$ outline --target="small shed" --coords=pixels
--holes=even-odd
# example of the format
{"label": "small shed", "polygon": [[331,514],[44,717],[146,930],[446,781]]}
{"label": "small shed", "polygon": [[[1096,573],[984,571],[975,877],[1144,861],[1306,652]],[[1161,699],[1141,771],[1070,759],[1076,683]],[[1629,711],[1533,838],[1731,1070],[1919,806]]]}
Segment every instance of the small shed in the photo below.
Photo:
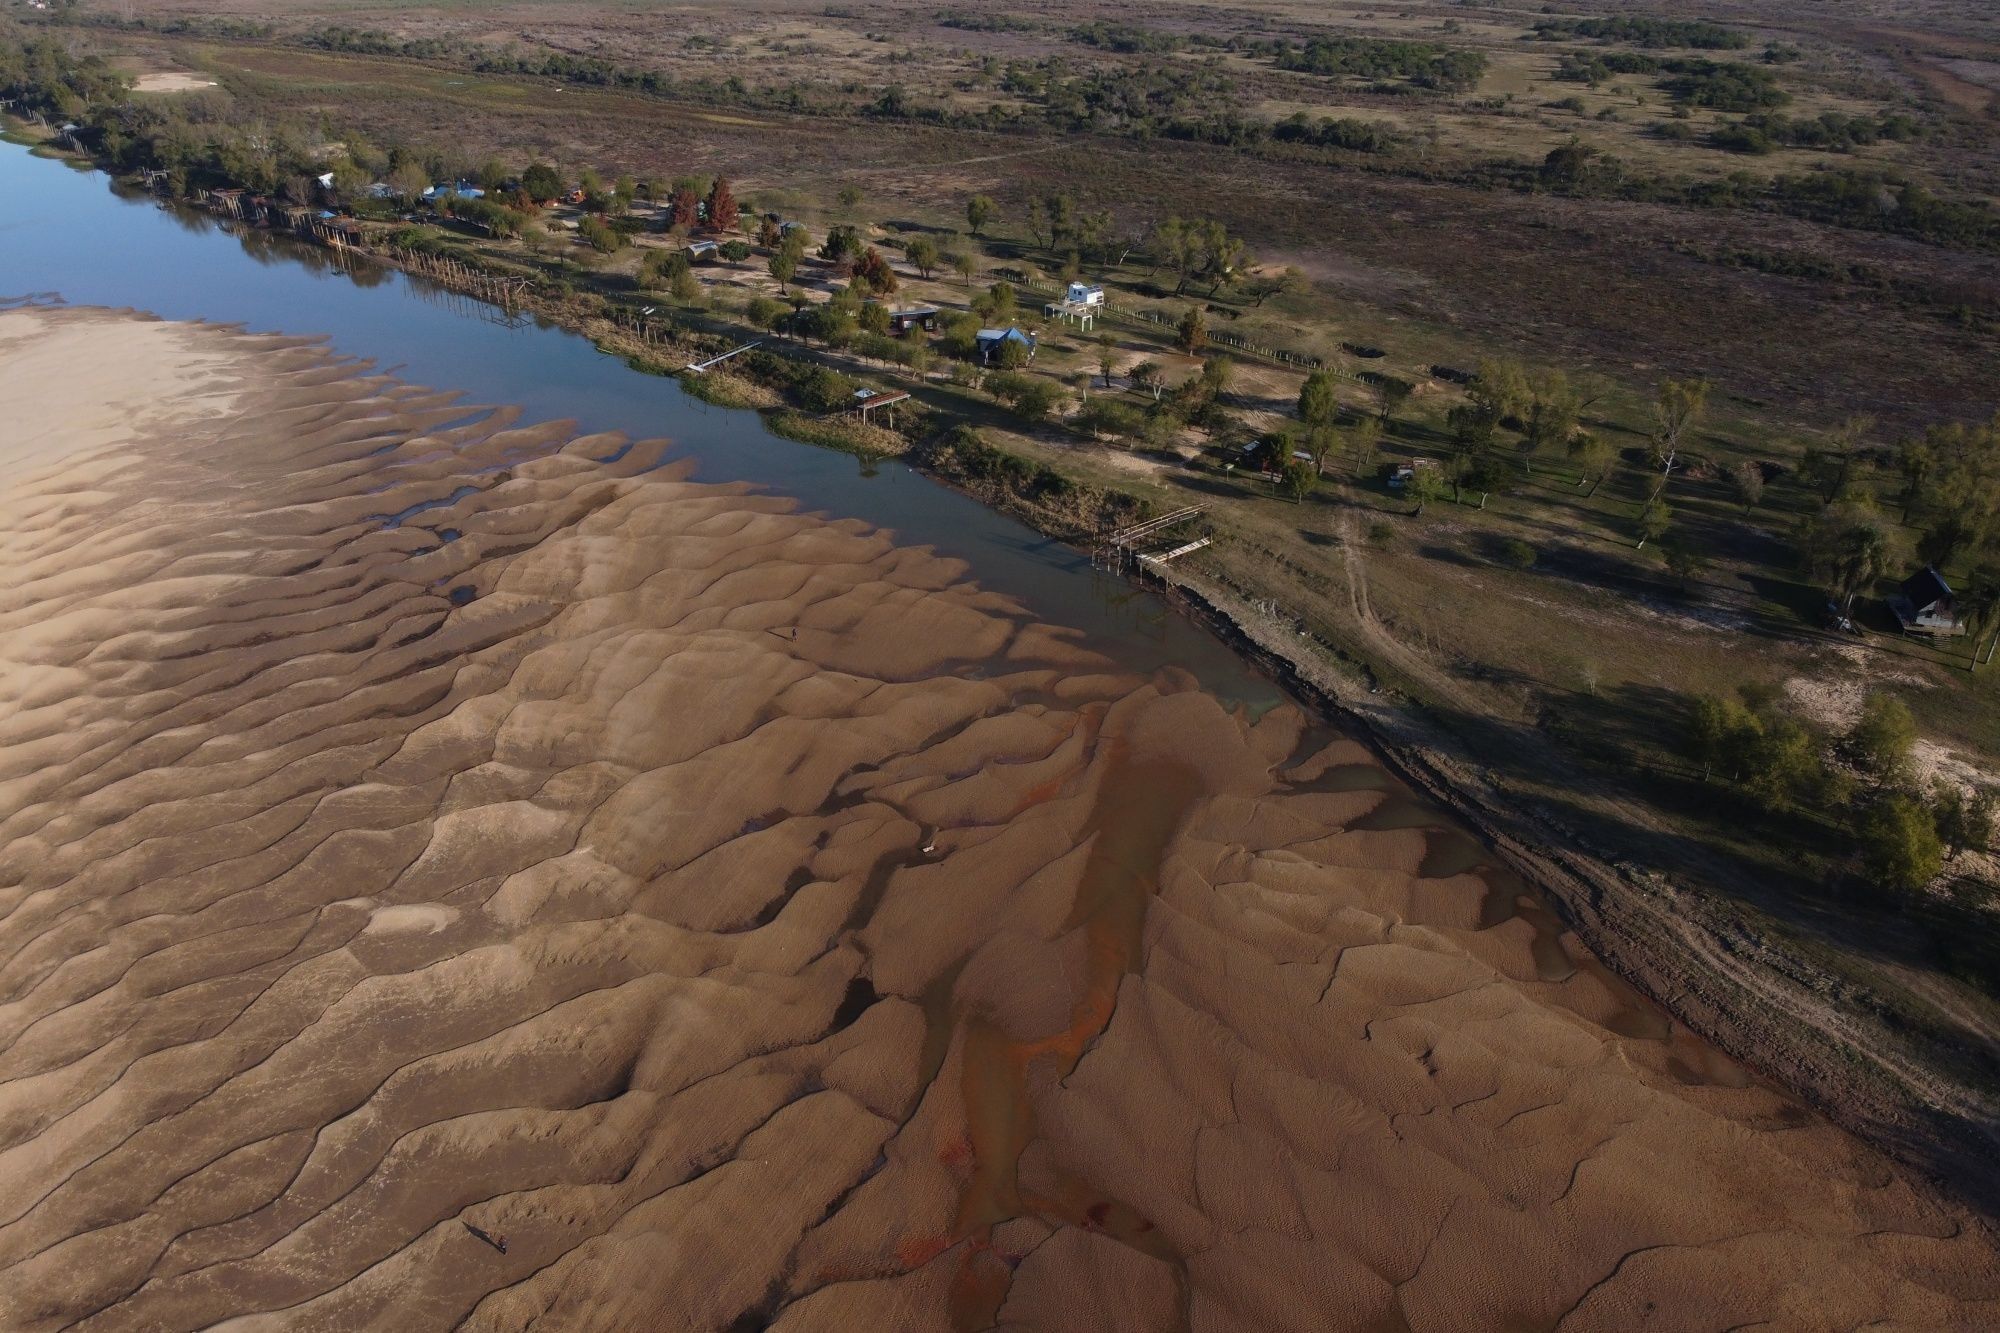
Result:
{"label": "small shed", "polygon": [[977,333],[975,342],[982,364],[990,364],[1001,355],[1003,348],[1011,342],[1025,348],[1028,361],[1033,359],[1037,344],[1036,335],[1020,330],[1017,326],[1004,329],[982,329]]}
{"label": "small shed", "polygon": [[684,252],[691,263],[712,261],[718,258],[720,253],[720,244],[711,240],[701,240],[693,242],[686,246]]}
{"label": "small shed", "polygon": [[891,333],[899,337],[919,329],[925,332],[936,332],[941,311],[936,306],[920,305],[891,311],[889,318]]}
{"label": "small shed", "polygon": [[1967,627],[1957,607],[1954,592],[1935,566],[1928,566],[1909,578],[1889,597],[1888,602],[1905,632],[1944,637],[1962,635]]}
{"label": "small shed", "polygon": [[1438,460],[1427,458],[1416,458],[1394,465],[1386,483],[1391,490],[1399,491],[1407,487],[1418,469],[1434,470],[1439,467]]}
{"label": "small shed", "polygon": [[912,396],[907,391],[885,390],[862,388],[853,393],[854,409],[859,415],[864,424],[868,423],[870,413],[878,409],[888,409],[889,417],[893,425],[895,405],[909,400]]}
{"label": "small shed", "polygon": [[1063,300],[1072,305],[1090,307],[1101,307],[1105,300],[1105,289],[1101,286],[1072,281],[1068,286]]}

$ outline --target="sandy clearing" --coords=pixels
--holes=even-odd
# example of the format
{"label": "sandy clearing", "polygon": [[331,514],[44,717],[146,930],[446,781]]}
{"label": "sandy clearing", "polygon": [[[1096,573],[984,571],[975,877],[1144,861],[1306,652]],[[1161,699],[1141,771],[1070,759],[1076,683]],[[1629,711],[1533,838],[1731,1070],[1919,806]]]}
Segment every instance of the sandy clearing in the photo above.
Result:
{"label": "sandy clearing", "polygon": [[218,86],[216,80],[192,73],[182,72],[154,72],[139,75],[134,84],[134,91],[142,93],[173,93],[197,91]]}
{"label": "sandy clearing", "polygon": [[[0,721],[0,1019],[0,1325],[13,1329],[656,1327],[817,1329],[1498,1327],[1989,1326],[2000,1316],[2000,1270],[1980,1221],[1910,1185],[1880,1157],[1710,1051],[1611,979],[1552,917],[1342,739],[1281,708],[1252,723],[1175,676],[1135,679],[963,580],[955,566],[763,495],[693,482],[656,441],[622,455],[497,415],[438,442],[426,433],[464,414],[447,395],[327,382],[325,352],[277,340],[58,309],[0,313],[0,348],[145,349],[185,384],[124,398],[131,422],[59,376],[5,380],[0,408],[40,414],[46,456],[90,463],[91,504],[72,505],[62,468],[0,471],[0,663]],[[379,518],[472,479],[479,488],[398,528]]]}

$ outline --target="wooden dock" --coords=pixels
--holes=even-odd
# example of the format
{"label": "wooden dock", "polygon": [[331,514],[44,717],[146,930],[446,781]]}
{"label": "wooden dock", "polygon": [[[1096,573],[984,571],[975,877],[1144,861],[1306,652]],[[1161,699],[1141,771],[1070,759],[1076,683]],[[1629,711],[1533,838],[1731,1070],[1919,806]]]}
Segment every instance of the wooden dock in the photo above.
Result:
{"label": "wooden dock", "polygon": [[764,340],[760,339],[743,345],[723,354],[700,363],[691,364],[683,368],[683,373],[696,374],[706,373],[709,369],[731,358],[760,346]]}
{"label": "wooden dock", "polygon": [[1129,550],[1134,543],[1156,536],[1174,527],[1199,517],[1206,512],[1203,506],[1190,506],[1110,533],[1105,542],[1113,548]]}
{"label": "wooden dock", "polygon": [[1167,551],[1147,554],[1142,554],[1137,557],[1141,563],[1156,568],[1212,544],[1213,537],[1203,536]]}

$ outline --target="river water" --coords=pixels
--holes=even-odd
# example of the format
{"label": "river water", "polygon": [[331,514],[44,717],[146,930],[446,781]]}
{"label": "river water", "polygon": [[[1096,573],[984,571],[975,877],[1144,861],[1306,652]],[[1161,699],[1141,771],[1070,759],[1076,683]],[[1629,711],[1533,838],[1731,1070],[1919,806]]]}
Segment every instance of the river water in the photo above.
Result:
{"label": "river water", "polygon": [[470,403],[520,405],[526,421],[573,418],[581,430],[669,438],[698,461],[702,480],[751,482],[795,497],[812,510],[864,520],[965,562],[982,585],[1020,599],[1039,619],[1078,630],[1121,664],[1144,673],[1169,664],[1187,670],[1223,699],[1259,710],[1278,701],[1278,692],[1227,649],[1154,597],[1092,567],[1089,559],[893,461],[877,465],[775,436],[752,412],[714,407],[684,393],[677,381],[637,372],[577,334],[468,299],[402,272],[261,232],[232,233],[205,212],[164,209],[153,198],[114,190],[108,177],[0,141],[0,298],[46,293],[73,304],[129,307],[170,318],[242,324],[252,331],[328,337],[335,350],[427,387],[462,391]]}

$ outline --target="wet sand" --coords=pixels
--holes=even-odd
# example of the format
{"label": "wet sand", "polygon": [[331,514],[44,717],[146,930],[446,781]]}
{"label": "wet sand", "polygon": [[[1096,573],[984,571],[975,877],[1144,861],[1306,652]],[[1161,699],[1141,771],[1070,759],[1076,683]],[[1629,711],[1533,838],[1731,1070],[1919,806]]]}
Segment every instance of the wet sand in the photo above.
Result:
{"label": "wet sand", "polygon": [[963,567],[741,487],[698,484],[664,444],[582,436],[362,373],[308,344],[92,311],[0,312],[0,409],[24,428],[0,455],[0,1328],[1399,1329],[1990,1327],[2000,1316],[2000,1269],[1981,1222],[1909,1185],[1882,1157],[1734,1067],[1612,980],[1534,899],[1380,775],[1365,751],[1284,708],[1251,720],[1177,677],[1138,678],[970,582]]}

